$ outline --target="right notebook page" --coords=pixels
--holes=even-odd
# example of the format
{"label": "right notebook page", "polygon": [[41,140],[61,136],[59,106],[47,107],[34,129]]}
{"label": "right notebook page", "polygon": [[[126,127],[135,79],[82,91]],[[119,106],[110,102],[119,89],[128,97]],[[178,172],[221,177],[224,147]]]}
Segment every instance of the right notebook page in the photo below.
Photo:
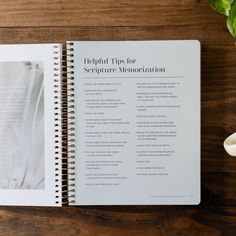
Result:
{"label": "right notebook page", "polygon": [[91,205],[176,204],[199,204],[200,200],[200,43],[195,40],[178,41],[99,41],[68,42],[72,60],[74,83],[75,139],[75,154],[69,158],[75,158],[75,175],[71,175],[69,179],[75,179],[75,189],[69,200],[74,205]]}

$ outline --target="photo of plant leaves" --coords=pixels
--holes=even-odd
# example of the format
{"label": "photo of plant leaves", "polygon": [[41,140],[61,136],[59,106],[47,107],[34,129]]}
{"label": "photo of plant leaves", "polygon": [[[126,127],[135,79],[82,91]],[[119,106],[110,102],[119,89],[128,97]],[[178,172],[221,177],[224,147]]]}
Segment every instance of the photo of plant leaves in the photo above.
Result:
{"label": "photo of plant leaves", "polygon": [[227,18],[226,23],[229,31],[235,40],[236,40],[236,0],[209,0],[210,5],[212,8],[220,13],[224,14]]}
{"label": "photo of plant leaves", "polygon": [[34,61],[26,62],[0,62],[0,189],[44,189],[45,185],[44,155],[44,103],[43,80],[44,74],[42,62]]}

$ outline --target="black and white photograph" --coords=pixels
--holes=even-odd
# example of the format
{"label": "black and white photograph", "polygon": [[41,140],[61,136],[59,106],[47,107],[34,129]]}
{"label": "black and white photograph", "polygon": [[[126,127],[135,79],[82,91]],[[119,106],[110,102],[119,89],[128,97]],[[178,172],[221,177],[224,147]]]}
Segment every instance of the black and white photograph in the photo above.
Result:
{"label": "black and white photograph", "polygon": [[0,189],[44,189],[45,185],[44,154],[44,97],[43,80],[44,76],[43,63],[39,61],[30,61],[8,62],[0,62],[0,148]]}

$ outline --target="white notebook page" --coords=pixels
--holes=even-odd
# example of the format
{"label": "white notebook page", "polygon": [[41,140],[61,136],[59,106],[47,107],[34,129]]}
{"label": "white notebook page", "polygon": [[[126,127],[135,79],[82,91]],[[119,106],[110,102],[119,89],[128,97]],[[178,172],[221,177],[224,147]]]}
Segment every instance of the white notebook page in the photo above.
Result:
{"label": "white notebook page", "polygon": [[60,50],[60,45],[56,44],[40,45],[0,45],[0,151],[0,205],[37,205],[48,206],[61,205],[61,199],[55,199],[56,194],[60,195],[60,192],[56,193],[56,184],[60,185],[60,182],[56,183],[55,176],[55,144],[54,97],[54,79],[55,45]]}
{"label": "white notebook page", "polygon": [[135,41],[113,42],[74,42],[75,90],[76,140],[76,164],[75,175],[76,179],[75,204],[80,205],[152,204],[198,204],[200,200],[200,45],[198,41],[193,40],[185,41]]}

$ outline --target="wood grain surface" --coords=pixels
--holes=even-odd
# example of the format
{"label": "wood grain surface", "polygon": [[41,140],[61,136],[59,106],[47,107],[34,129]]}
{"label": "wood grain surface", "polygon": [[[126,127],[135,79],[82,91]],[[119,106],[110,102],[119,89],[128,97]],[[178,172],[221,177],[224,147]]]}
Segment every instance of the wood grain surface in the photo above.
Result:
{"label": "wood grain surface", "polygon": [[[113,236],[176,235],[236,235],[236,158],[229,157],[223,150],[222,142],[230,134],[236,131],[236,47],[233,40],[227,31],[225,23],[225,17],[211,10],[207,0],[146,0],[127,1],[123,0],[90,0],[85,1],[79,0],[10,0],[6,1],[0,0],[0,44],[17,43],[37,43],[64,42],[68,40],[133,40],[150,39],[154,40],[163,39],[197,39],[201,41],[202,47],[202,127],[201,143],[202,173],[202,200],[200,205],[196,206],[104,206],[48,208],[44,207],[0,207],[0,235],[58,235]],[[188,122],[187,117],[182,117]]]}

